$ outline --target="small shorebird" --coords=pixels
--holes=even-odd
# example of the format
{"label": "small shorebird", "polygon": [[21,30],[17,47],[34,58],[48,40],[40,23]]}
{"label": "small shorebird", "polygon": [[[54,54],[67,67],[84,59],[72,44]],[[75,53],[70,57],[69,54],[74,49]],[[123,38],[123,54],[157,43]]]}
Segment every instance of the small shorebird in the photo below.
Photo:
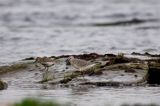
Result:
{"label": "small shorebird", "polygon": [[71,55],[68,59],[71,65],[77,69],[81,72],[82,72],[83,77],[84,77],[83,72],[84,71],[92,68],[97,64],[92,63],[94,64],[92,64],[85,60],[79,59],[77,59],[72,56]]}
{"label": "small shorebird", "polygon": [[54,59],[52,59],[48,57],[44,56],[45,57],[37,57],[34,63],[39,63],[45,67],[44,71],[45,70],[48,71],[49,67],[53,66],[55,64]]}

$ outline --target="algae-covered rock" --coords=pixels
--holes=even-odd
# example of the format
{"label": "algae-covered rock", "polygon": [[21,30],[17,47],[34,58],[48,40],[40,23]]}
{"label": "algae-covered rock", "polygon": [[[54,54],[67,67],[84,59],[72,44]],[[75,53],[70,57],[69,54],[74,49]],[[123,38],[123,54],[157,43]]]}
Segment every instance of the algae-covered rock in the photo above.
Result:
{"label": "algae-covered rock", "polygon": [[[118,54],[117,56],[108,55],[107,58],[105,54],[104,58],[102,55],[94,55],[96,56],[92,59],[87,57],[87,59],[82,55],[78,56],[74,56],[80,59],[83,59],[79,57],[82,57],[86,60],[95,63],[102,63],[94,66],[96,67],[94,67],[90,68],[81,72],[76,69],[71,65],[67,63],[67,71],[63,72],[63,74],[68,73],[63,79],[59,80],[59,83],[64,84],[69,84],[74,85],[72,84],[87,85],[106,86],[134,86],[132,85],[137,86],[146,84],[148,76],[148,64],[141,60],[132,58],[128,58],[123,55]],[[65,66],[63,63],[67,62],[66,61],[62,59],[64,57],[61,57],[62,61],[61,62],[60,64],[63,64],[65,68]],[[50,84],[57,84],[57,79],[55,83],[55,81],[50,82]]]}
{"label": "algae-covered rock", "polygon": [[[10,80],[12,84],[12,85],[16,86],[25,87],[39,87],[43,83],[47,84],[48,86],[67,85],[67,86],[74,85],[85,86],[83,85],[104,86],[141,86],[151,82],[152,80],[147,80],[151,78],[151,79],[155,78],[155,74],[151,73],[149,72],[155,72],[152,70],[157,70],[156,72],[160,73],[159,72],[159,59],[155,57],[153,59],[151,56],[147,59],[143,59],[132,56],[128,57],[124,54],[120,54],[116,55],[112,54],[106,54],[102,55],[94,53],[90,53],[92,54],[72,55],[73,56],[78,59],[82,59],[92,64],[96,64],[91,67],[87,67],[85,70],[81,71],[70,64],[68,62],[68,57],[72,56],[70,55],[66,55],[55,57],[57,56],[48,57],[51,58],[55,58],[54,62],[56,63],[48,69],[50,70],[46,71],[45,72],[44,67],[40,66],[38,67],[37,68],[33,62],[35,60],[28,62],[28,60],[23,60],[23,62],[16,63],[8,66],[1,66],[0,69],[0,73],[11,72],[13,72],[12,73],[5,76],[0,75],[1,76]],[[158,84],[160,82],[159,78],[158,80]],[[147,64],[151,62],[151,65]],[[153,75],[152,77],[150,76]]]}
{"label": "algae-covered rock", "polygon": [[25,63],[27,62],[23,63],[16,63],[11,65],[5,66],[1,66],[0,69],[0,73],[4,73],[12,71],[20,70],[25,69],[28,67],[29,63]]}
{"label": "algae-covered rock", "polygon": [[7,89],[8,85],[7,83],[1,80],[0,81],[0,90]]}
{"label": "algae-covered rock", "polygon": [[[148,76],[148,68],[147,64],[130,63],[127,63],[123,64],[118,64],[114,65],[106,66],[102,68],[101,67],[95,71],[96,70],[90,70],[90,73],[87,69],[84,73],[86,74],[84,78],[86,80],[73,80],[78,77],[80,76],[76,75],[76,77],[71,77],[76,73],[70,75],[70,78],[68,75],[68,79],[65,79],[61,82],[64,83],[76,83],[82,85],[88,85],[105,86],[137,86],[145,84],[147,80]],[[94,74],[90,75],[91,72],[101,72],[101,74]],[[78,73],[77,74],[81,74],[79,73]]]}

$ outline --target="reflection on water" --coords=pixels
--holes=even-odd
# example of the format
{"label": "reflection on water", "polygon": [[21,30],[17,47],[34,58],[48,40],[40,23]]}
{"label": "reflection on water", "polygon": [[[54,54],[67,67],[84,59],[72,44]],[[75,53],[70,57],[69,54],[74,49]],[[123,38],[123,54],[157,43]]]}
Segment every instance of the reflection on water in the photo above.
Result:
{"label": "reflection on water", "polygon": [[118,106],[125,103],[130,104],[140,103],[143,104],[152,104],[150,103],[160,104],[159,99],[160,97],[159,92],[160,94],[160,89],[157,87],[140,87],[136,88],[128,87],[126,88],[92,88],[87,91],[82,91],[80,90],[75,92],[75,90],[71,89],[70,90],[65,88],[64,89],[46,90],[8,90],[1,92],[0,93],[0,97],[2,101],[18,101],[26,97],[32,97],[50,100],[52,101],[55,100],[62,103],[70,103],[74,105],[77,104],[77,106],[85,106],[83,105],[92,106],[101,106],[105,105]]}
{"label": "reflection on water", "polygon": [[[95,52],[100,53],[111,53],[124,52],[128,53],[133,52],[141,52],[160,53],[160,21],[159,23],[160,15],[159,11],[160,9],[160,0],[44,0],[0,0],[0,65],[3,65],[9,62],[16,61],[27,57],[38,56],[46,56],[68,54],[75,54]],[[6,101],[10,100],[11,101],[18,100],[26,96],[32,96],[41,97],[47,99],[53,99],[61,100],[65,102],[72,102],[81,106],[85,105],[96,106],[100,104],[113,104],[117,105],[123,103],[132,103],[136,102],[145,103],[156,103],[160,104],[159,100],[160,91],[158,87],[153,88],[151,87],[140,87],[136,88],[99,88],[87,89],[83,88],[79,89],[41,90],[35,90],[11,89],[5,90],[0,92],[0,100]],[[132,24],[134,19],[134,24]]]}

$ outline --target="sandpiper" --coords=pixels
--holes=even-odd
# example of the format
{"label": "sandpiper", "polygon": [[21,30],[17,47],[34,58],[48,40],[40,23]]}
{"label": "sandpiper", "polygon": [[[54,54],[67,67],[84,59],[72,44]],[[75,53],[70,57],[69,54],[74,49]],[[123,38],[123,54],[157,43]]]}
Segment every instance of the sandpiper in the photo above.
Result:
{"label": "sandpiper", "polygon": [[53,66],[55,64],[54,59],[52,59],[48,57],[44,56],[45,57],[37,57],[35,61],[35,63],[39,63],[45,67],[44,71],[45,70],[48,71],[49,67]]}
{"label": "sandpiper", "polygon": [[68,59],[68,60],[72,66],[79,70],[81,72],[82,72],[83,77],[84,77],[83,72],[84,71],[91,68],[95,66],[97,64],[93,64],[92,62],[92,64],[85,60],[75,58],[72,56],[71,55]]}

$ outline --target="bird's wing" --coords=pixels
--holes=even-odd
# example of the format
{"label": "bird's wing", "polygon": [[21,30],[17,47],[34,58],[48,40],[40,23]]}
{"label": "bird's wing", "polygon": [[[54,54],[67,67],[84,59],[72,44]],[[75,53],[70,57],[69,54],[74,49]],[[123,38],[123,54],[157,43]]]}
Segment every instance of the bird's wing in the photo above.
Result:
{"label": "bird's wing", "polygon": [[75,64],[80,67],[83,67],[88,65],[88,62],[84,60],[80,59],[75,59]]}

